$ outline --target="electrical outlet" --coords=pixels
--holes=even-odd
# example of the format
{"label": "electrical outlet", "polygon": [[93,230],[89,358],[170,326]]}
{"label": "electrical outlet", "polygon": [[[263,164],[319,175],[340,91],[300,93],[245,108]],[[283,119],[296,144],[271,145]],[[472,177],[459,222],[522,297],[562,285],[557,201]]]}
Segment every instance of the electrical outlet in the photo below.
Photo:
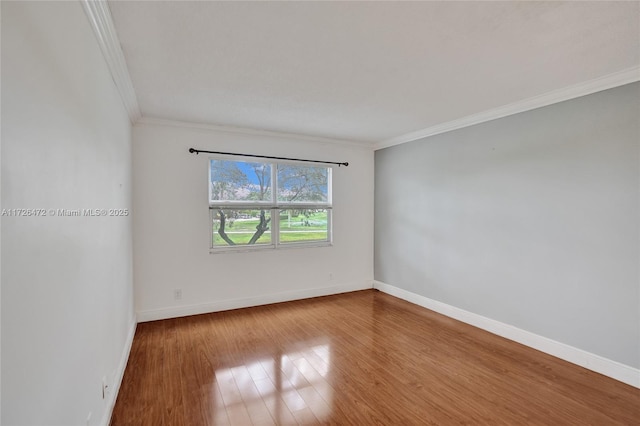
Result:
{"label": "electrical outlet", "polygon": [[182,298],[182,289],[175,289],[174,292],[174,299],[177,300],[181,300]]}
{"label": "electrical outlet", "polygon": [[329,281],[333,280],[333,274],[331,273],[329,273],[328,278]]}

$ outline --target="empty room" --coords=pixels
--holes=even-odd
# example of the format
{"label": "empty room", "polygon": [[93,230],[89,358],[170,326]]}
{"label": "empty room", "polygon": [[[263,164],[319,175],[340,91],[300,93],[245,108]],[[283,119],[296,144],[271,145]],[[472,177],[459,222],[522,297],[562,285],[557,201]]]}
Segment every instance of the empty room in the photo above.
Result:
{"label": "empty room", "polygon": [[161,426],[326,424],[351,425],[640,425],[640,2],[636,1],[411,1],[4,1],[0,2],[1,191],[0,196],[0,423],[4,426]]}

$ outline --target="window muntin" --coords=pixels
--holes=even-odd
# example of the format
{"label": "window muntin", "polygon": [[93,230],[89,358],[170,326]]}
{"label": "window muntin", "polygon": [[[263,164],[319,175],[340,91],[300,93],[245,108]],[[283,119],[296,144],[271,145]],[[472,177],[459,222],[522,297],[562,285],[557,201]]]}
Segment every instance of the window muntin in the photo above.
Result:
{"label": "window muntin", "polygon": [[266,162],[246,162],[212,158],[209,164],[209,200],[212,250],[232,250],[241,249],[276,248],[280,246],[293,246],[326,245],[332,241],[331,226],[331,167],[292,163]]}

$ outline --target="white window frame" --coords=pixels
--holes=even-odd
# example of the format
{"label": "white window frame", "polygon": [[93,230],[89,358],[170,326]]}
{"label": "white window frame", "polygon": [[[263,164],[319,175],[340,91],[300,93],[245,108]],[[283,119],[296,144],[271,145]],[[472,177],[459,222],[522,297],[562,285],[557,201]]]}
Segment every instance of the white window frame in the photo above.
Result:
{"label": "white window frame", "polygon": [[[207,196],[209,212],[209,229],[210,253],[221,253],[297,248],[324,247],[333,246],[333,218],[332,177],[333,167],[329,165],[319,165],[311,163],[283,160],[275,160],[258,158],[254,161],[248,160],[239,160],[235,157],[223,156],[209,156],[207,170],[208,192]],[[257,201],[235,200],[211,201],[211,160],[231,161],[241,163],[262,163],[271,165],[271,201]],[[245,210],[269,210],[271,219],[269,226],[271,237],[271,244],[265,244],[213,246],[213,241],[217,232],[213,226],[215,211],[220,208],[224,209]],[[306,167],[327,168],[327,203],[290,202],[284,202],[278,201],[278,184],[277,173],[279,164],[287,164]],[[280,211],[294,209],[318,209],[327,211],[327,240],[292,242],[280,242]]]}

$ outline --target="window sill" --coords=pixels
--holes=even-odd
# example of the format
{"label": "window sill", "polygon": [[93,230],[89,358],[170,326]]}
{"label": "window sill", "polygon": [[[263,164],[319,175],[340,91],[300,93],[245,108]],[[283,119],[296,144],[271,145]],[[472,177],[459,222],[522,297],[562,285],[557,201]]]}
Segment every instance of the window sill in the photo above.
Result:
{"label": "window sill", "polygon": [[278,245],[277,247],[273,245],[257,246],[240,246],[236,247],[212,248],[209,249],[209,254],[243,253],[249,252],[268,251],[277,250],[300,249],[308,248],[329,247],[333,246],[333,242],[318,242],[314,243],[287,243]]}

